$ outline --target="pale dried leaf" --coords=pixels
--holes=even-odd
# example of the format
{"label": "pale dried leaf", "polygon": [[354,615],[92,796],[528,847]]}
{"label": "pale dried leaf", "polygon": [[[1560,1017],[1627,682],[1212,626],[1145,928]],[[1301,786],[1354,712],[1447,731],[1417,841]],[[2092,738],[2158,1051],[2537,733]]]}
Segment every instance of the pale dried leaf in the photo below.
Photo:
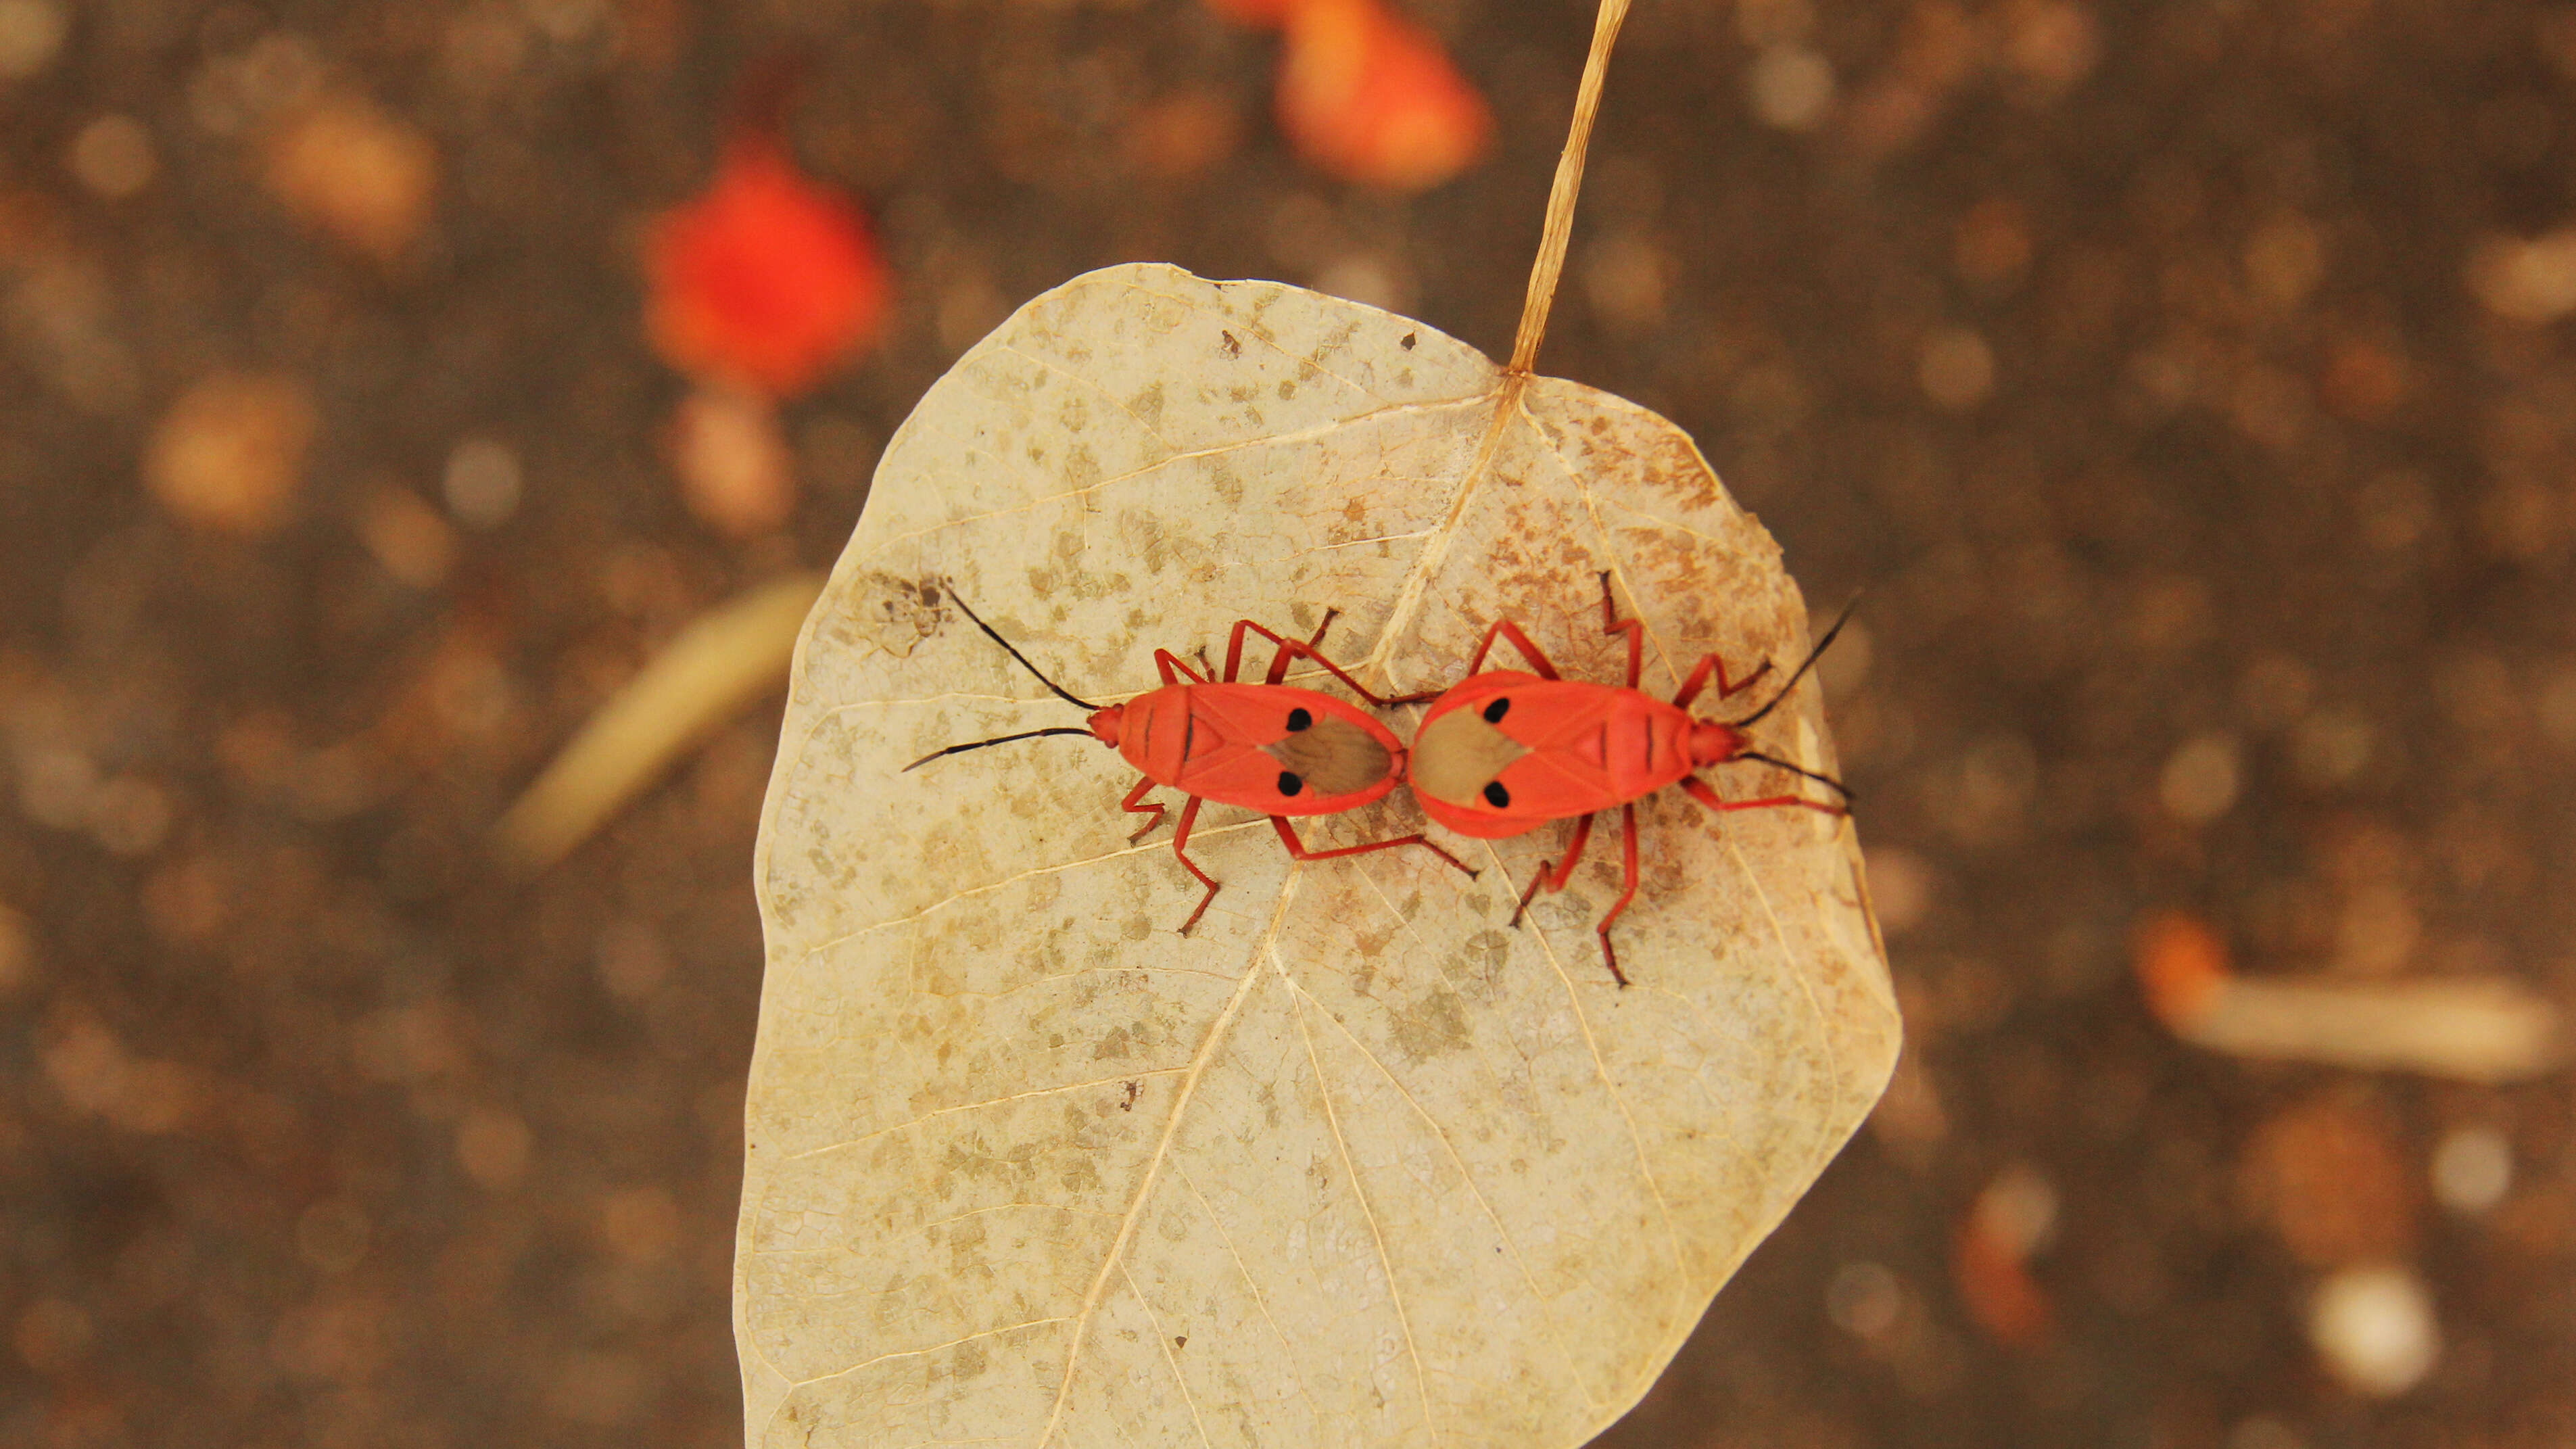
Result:
{"label": "pale dried leaf", "polygon": [[[1490,619],[1515,616],[1573,677],[1612,677],[1593,571],[1609,567],[1648,625],[1651,689],[1714,647],[1736,668],[1796,661],[1807,621],[1773,544],[1672,425],[1622,400],[1562,381],[1513,379],[1467,346],[1403,318],[1274,283],[1211,284],[1164,266],[1097,271],[1030,303],[936,384],[887,450],[865,515],[802,639],[755,868],[769,956],[751,1084],[736,1301],[751,1445],[1574,1446],[1638,1398],[1734,1268],[1807,1186],[1877,1098],[1897,1050],[1897,1019],[1849,828],[1804,810],[1709,816],[1672,791],[1643,804],[1645,885],[1619,930],[1630,991],[1604,970],[1590,927],[1617,891],[1615,846],[1511,931],[1516,886],[1564,841],[1564,826],[1497,843],[1450,841],[1485,872],[1473,882],[1413,849],[1297,867],[1255,814],[1210,806],[1192,851],[1226,885],[1193,937],[1174,933],[1197,893],[1161,835],[1133,847],[1117,801],[1134,776],[1096,744],[1054,738],[899,768],[942,744],[1078,720],[942,602],[933,633],[912,627],[944,580],[1076,693],[1123,699],[1154,684],[1153,649],[1218,651],[1238,615],[1301,631],[1341,608],[1326,648],[1368,677],[1413,690],[1454,680]],[[1770,750],[1831,769],[1812,684],[1758,730]],[[1416,829],[1420,813],[1404,795],[1304,827],[1311,847]],[[1751,772],[1718,771],[1731,794],[1762,784]]]}
{"label": "pale dried leaf", "polygon": [[2568,1033],[2557,1005],[2505,977],[2423,977],[2378,982],[2338,977],[2275,978],[2230,977],[2221,982],[2202,1009],[2174,1023],[2177,1034],[2203,1047],[2249,1057],[2313,1062],[2366,1070],[2392,1070],[2481,1083],[2518,1082],[2560,1070],[2569,1062]]}
{"label": "pale dried leaf", "polygon": [[493,848],[506,863],[523,872],[537,872],[555,863],[694,744],[736,712],[777,690],[798,622],[815,603],[817,578],[797,573],[762,584],[696,619],[591,719],[494,827]]}

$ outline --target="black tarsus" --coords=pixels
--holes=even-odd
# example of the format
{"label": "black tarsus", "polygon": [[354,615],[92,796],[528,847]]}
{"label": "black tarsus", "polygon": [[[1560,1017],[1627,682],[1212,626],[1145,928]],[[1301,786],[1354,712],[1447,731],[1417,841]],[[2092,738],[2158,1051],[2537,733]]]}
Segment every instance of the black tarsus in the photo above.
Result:
{"label": "black tarsus", "polygon": [[1761,720],[1782,703],[1849,621],[1859,602],[1859,596],[1855,595],[1845,606],[1833,624],[1811,649],[1807,657],[1770,701],[1750,715],[1739,720],[1728,722],[1730,728],[1742,730]]}
{"label": "black tarsus", "polygon": [[1087,711],[1097,712],[1104,707],[1073,695],[1049,679],[1008,641],[978,616],[962,598],[952,581],[945,581],[948,599],[953,602],[989,637],[1058,697]]}
{"label": "black tarsus", "polygon": [[1092,737],[1093,733],[1090,729],[1071,727],[1050,727],[977,741],[952,745],[925,756],[904,767],[903,772],[908,772],[941,757],[993,745],[1049,735],[1075,735]]}
{"label": "black tarsus", "polygon": [[1804,768],[1773,756],[1746,750],[1734,759],[1761,762],[1824,785],[1840,793],[1845,807],[1856,803],[1856,795],[1839,780]]}

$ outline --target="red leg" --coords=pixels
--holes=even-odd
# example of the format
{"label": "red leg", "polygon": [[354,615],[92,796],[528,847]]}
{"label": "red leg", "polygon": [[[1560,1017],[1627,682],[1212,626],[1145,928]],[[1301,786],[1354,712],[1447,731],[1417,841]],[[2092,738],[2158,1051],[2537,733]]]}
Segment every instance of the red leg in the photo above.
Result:
{"label": "red leg", "polygon": [[1639,864],[1638,839],[1634,804],[1623,805],[1623,892],[1595,928],[1608,968],[1619,986],[1624,988],[1630,983],[1619,968],[1609,934],[1611,926],[1631,902],[1639,887]]}
{"label": "red leg", "polygon": [[1567,848],[1561,858],[1552,865],[1544,861],[1521,897],[1509,924],[1517,929],[1530,901],[1543,886],[1551,894],[1561,892],[1566,886],[1584,851],[1594,818],[1587,814],[1580,818]]}
{"label": "red leg", "polygon": [[1140,802],[1142,798],[1157,783],[1150,777],[1141,777],[1122,802],[1122,809],[1129,813],[1148,814],[1150,818],[1128,837],[1130,845],[1140,841],[1161,823],[1166,807],[1159,802]]}
{"label": "red leg", "polygon": [[[1266,683],[1277,684],[1282,681],[1291,654],[1285,648],[1286,641],[1249,619],[1239,619],[1230,634],[1227,661],[1222,678],[1226,682],[1236,682],[1246,631],[1257,631],[1283,646],[1282,650],[1273,660]],[[1323,620],[1306,644],[1310,651],[1320,646],[1322,639],[1339,613],[1338,608],[1328,608]]]}
{"label": "red leg", "polygon": [[[1323,620],[1301,650],[1283,640],[1275,654],[1265,679],[1266,684],[1282,683],[1291,659],[1301,653],[1333,668],[1318,651],[1322,640],[1339,613],[1338,608],[1328,608]],[[1334,668],[1335,675],[1348,679],[1338,668]],[[1360,691],[1374,701],[1376,696]],[[1236,636],[1240,639],[1241,627],[1239,623]]]}
{"label": "red leg", "polygon": [[[1320,660],[1322,656],[1314,651],[1319,650],[1321,642],[1339,613],[1338,608],[1328,607],[1323,619],[1313,634],[1305,641],[1307,653]],[[1292,656],[1284,644],[1273,657],[1265,682],[1275,684],[1282,682]]]}
{"label": "red leg", "polygon": [[1636,689],[1641,674],[1643,634],[1642,623],[1635,619],[1622,620],[1617,617],[1612,595],[1611,572],[1604,570],[1599,575],[1603,590],[1604,634],[1626,634],[1627,656],[1626,688]]}
{"label": "red leg", "polygon": [[1164,649],[1158,648],[1154,653],[1162,682],[1167,685],[1180,682],[1179,676],[1186,675],[1192,683],[1210,683],[1206,677],[1191,669],[1187,663]]}
{"label": "red leg", "polygon": [[1344,670],[1318,652],[1311,643],[1284,638],[1251,620],[1242,618],[1234,627],[1228,654],[1228,680],[1232,680],[1239,661],[1244,635],[1248,632],[1259,634],[1277,645],[1277,650],[1265,680],[1268,684],[1279,684],[1284,677],[1290,659],[1300,657],[1312,659],[1359,696],[1380,707],[1406,702],[1416,702],[1435,697],[1436,693],[1392,699],[1385,698],[1369,690]]}
{"label": "red leg", "polygon": [[1849,816],[1849,805],[1827,803],[1793,795],[1782,795],[1735,801],[1723,800],[1709,785],[1692,775],[1678,782],[1683,790],[1705,807],[1715,812],[1723,812],[1776,807],[1803,807],[1834,816]]}
{"label": "red leg", "polygon": [[1746,688],[1770,671],[1770,662],[1766,660],[1745,678],[1730,682],[1725,667],[1717,654],[1712,652],[1701,659],[1684,681],[1672,702],[1677,706],[1686,706],[1702,690],[1713,671],[1718,684],[1718,697],[1721,701]]}
{"label": "red leg", "polygon": [[1329,859],[1368,853],[1411,845],[1420,845],[1473,878],[1479,873],[1473,868],[1468,867],[1448,852],[1419,833],[1372,843],[1310,852],[1304,847],[1285,817],[1271,816],[1270,820],[1292,858],[1301,861]]}
{"label": "red leg", "polygon": [[1512,621],[1505,619],[1492,624],[1471,660],[1466,673],[1472,675],[1480,671],[1498,636],[1509,639],[1524,656],[1539,677],[1551,680],[1558,679],[1558,673],[1544,655]]}
{"label": "red leg", "polygon": [[1180,928],[1180,934],[1187,935],[1202,915],[1220,888],[1220,883],[1200,869],[1185,853],[1185,847],[1202,802],[1200,797],[1192,796],[1182,811],[1176,830],[1173,852],[1187,870],[1206,886],[1206,891],[1196,908]]}

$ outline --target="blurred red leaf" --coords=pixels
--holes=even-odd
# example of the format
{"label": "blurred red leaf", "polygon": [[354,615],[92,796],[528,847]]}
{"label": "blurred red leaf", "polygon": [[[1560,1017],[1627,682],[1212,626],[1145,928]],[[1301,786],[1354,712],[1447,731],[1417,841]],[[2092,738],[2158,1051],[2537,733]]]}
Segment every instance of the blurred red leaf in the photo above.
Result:
{"label": "blurred red leaf", "polygon": [[1404,192],[1423,189],[1445,182],[1481,156],[1491,138],[1492,116],[1480,94],[1458,73],[1432,34],[1390,13],[1373,0],[1295,0],[1286,15],[1286,44],[1276,97],[1280,125],[1304,160],[1342,179]]}
{"label": "blurred red leaf", "polygon": [[805,178],[776,142],[756,134],[730,142],[712,184],[699,198],[663,214],[654,224],[647,244],[647,326],[654,347],[674,368],[703,380],[749,388],[775,398],[801,394],[877,338],[886,315],[890,289],[886,267],[865,216],[854,204]]}

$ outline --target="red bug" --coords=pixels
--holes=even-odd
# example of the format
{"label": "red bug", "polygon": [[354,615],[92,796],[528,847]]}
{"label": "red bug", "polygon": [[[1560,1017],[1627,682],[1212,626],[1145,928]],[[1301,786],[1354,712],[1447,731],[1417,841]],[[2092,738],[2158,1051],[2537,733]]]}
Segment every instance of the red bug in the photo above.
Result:
{"label": "red bug", "polygon": [[[1669,704],[1639,691],[1644,627],[1616,616],[1608,572],[1602,573],[1604,633],[1627,636],[1625,686],[1562,680],[1541,651],[1508,619],[1492,625],[1469,664],[1467,678],[1437,696],[1415,738],[1408,781],[1430,818],[1471,838],[1508,838],[1561,818],[1579,819],[1562,859],[1539,866],[1511,921],[1516,927],[1538,889],[1564,890],[1588,841],[1595,813],[1618,807],[1623,814],[1623,892],[1595,928],[1610,972],[1625,987],[1608,931],[1639,889],[1635,799],[1675,784],[1713,812],[1792,806],[1847,816],[1852,796],[1840,782],[1754,750],[1745,731],[1783,701],[1850,617],[1848,607],[1770,703],[1739,720],[1724,722],[1696,719],[1687,708],[1714,677],[1720,701],[1748,687],[1770,669],[1768,663],[1733,683],[1715,652],[1701,657]],[[1831,787],[1842,799],[1834,804],[1791,794],[1732,801],[1721,798],[1695,771],[1736,762],[1764,763]],[[1499,636],[1514,644],[1538,672],[1479,671]]]}
{"label": "red bug", "polygon": [[[1373,843],[1316,851],[1306,850],[1286,817],[1334,814],[1385,797],[1403,777],[1409,752],[1386,726],[1337,697],[1281,683],[1292,658],[1311,658],[1354,692],[1380,707],[1429,699],[1428,693],[1392,700],[1375,695],[1316,650],[1337,612],[1330,610],[1310,641],[1283,638],[1248,618],[1235,622],[1221,680],[1214,682],[1165,649],[1154,651],[1163,686],[1118,705],[1100,706],[1074,696],[1050,680],[950,590],[950,596],[975,624],[1057,696],[1092,713],[1085,728],[1052,727],[950,746],[905,766],[907,772],[944,755],[1045,735],[1088,735],[1116,748],[1143,776],[1122,801],[1123,810],[1151,817],[1128,838],[1138,842],[1159,824],[1167,807],[1142,798],[1159,784],[1188,795],[1176,828],[1173,853],[1207,889],[1180,932],[1187,935],[1221,887],[1185,853],[1201,805],[1209,800],[1264,812],[1292,858],[1308,862],[1418,844],[1473,877],[1477,872],[1419,833]],[[1236,683],[1247,633],[1257,633],[1278,647],[1263,684]]]}

